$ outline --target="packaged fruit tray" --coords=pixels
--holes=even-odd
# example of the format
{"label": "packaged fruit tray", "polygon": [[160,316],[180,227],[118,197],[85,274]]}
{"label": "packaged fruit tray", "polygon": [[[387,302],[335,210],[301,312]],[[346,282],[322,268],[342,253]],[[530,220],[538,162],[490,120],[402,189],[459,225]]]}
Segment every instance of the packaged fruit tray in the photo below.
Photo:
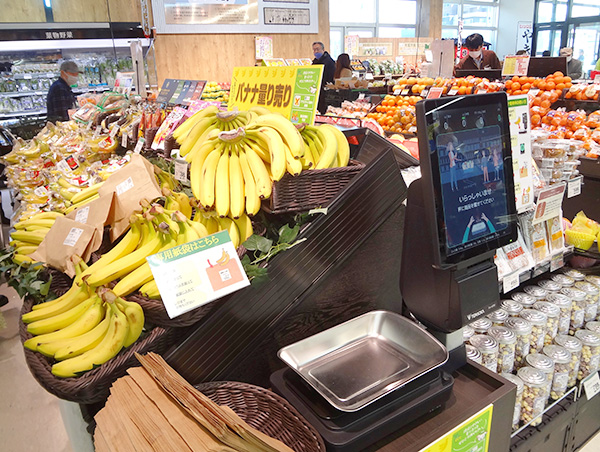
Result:
{"label": "packaged fruit tray", "polygon": [[[24,348],[25,359],[32,374],[41,386],[52,394],[60,398],[82,404],[90,404],[100,402],[106,399],[109,394],[109,388],[116,379],[126,374],[126,370],[130,367],[138,365],[135,353],[144,354],[151,351],[158,353],[163,353],[172,345],[187,334],[187,329],[156,326],[150,330],[144,333],[141,338],[129,347],[123,350],[115,357],[98,367],[75,378],[58,378],[50,372],[54,360],[34,351]],[[64,294],[71,285],[71,280],[57,272],[51,272],[53,276],[51,290],[57,294]],[[27,326],[20,321],[19,332],[22,343],[33,337],[27,330]],[[30,312],[35,302],[31,297],[25,297],[20,315]]]}

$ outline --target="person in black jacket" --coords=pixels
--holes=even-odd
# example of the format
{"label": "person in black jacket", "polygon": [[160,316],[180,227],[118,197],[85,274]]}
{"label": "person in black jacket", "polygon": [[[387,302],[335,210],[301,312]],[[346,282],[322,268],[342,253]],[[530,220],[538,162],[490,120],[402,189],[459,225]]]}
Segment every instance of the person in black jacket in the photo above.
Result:
{"label": "person in black jacket", "polygon": [[76,85],[80,71],[76,63],[72,61],[64,61],[60,67],[61,77],[52,84],[48,92],[47,99],[47,117],[49,121],[65,121],[69,120],[68,110],[74,108],[76,100],[74,94],[71,89],[71,85]]}
{"label": "person in black jacket", "polygon": [[321,86],[321,90],[319,98],[318,109],[320,113],[325,114],[327,107],[324,97],[324,88],[327,83],[334,83],[335,62],[326,50],[324,50],[324,44],[321,42],[314,42],[312,45],[314,57],[312,64],[319,64],[324,65]]}

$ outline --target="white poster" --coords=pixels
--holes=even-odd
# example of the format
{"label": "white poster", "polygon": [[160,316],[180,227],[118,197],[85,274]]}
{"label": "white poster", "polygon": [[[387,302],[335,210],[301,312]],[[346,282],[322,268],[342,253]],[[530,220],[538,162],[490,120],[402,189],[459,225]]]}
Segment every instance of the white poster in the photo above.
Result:
{"label": "white poster", "polygon": [[528,101],[528,95],[519,95],[517,96],[509,96],[508,101],[512,153],[516,203],[518,213],[533,209],[534,203],[532,169],[531,130]]}
{"label": "white poster", "polygon": [[519,21],[517,27],[517,36],[515,53],[519,50],[525,50],[529,55],[531,52],[531,48],[533,32],[533,21]]}

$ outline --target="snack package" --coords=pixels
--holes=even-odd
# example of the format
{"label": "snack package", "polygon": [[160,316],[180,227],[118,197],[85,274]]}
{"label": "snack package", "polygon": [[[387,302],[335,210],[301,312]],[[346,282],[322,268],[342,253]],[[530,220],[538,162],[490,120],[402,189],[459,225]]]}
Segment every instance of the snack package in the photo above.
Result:
{"label": "snack package", "polygon": [[509,273],[513,271],[518,271],[523,272],[532,268],[534,264],[534,260],[523,239],[523,236],[519,230],[518,234],[518,238],[516,242],[509,244],[498,250],[504,253],[510,269]]}
{"label": "snack package", "polygon": [[535,263],[543,262],[550,254],[546,228],[544,222],[538,223],[534,225],[532,222],[534,216],[534,212],[528,212],[519,216],[519,221],[524,240],[533,257]]}
{"label": "snack package", "polygon": [[167,136],[173,133],[173,132],[178,126],[182,121],[185,115],[186,111],[184,108],[179,107],[175,107],[174,109],[167,117],[162,123],[157,132],[152,143],[151,148],[155,150],[164,150],[164,141]]}
{"label": "snack package", "polygon": [[501,281],[505,276],[509,274],[513,271],[510,266],[505,252],[501,248],[496,250],[496,254],[494,257],[494,263],[496,264],[498,272],[498,277]]}
{"label": "snack package", "polygon": [[551,252],[556,252],[564,247],[564,241],[562,225],[561,217],[559,216],[553,218],[546,221],[546,226],[549,243]]}

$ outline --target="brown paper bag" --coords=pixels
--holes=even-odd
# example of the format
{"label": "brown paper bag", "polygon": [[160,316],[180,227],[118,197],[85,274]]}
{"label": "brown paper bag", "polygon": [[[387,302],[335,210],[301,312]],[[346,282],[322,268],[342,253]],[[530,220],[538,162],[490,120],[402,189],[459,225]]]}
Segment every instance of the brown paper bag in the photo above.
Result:
{"label": "brown paper bag", "polygon": [[48,265],[61,271],[72,277],[75,276],[74,267],[67,264],[72,256],[76,255],[81,257],[86,263],[90,258],[91,252],[89,248],[94,236],[96,230],[93,226],[87,225],[65,217],[58,217],[53,225],[36,251],[31,256],[33,259],[47,263]]}
{"label": "brown paper bag", "polygon": [[95,200],[69,213],[66,217],[84,224],[90,225],[95,228],[95,233],[89,248],[89,252],[91,253],[99,249],[102,243],[104,230],[104,226],[109,224],[113,207],[115,195],[114,192]]}
{"label": "brown paper bag", "polygon": [[144,158],[137,154],[132,155],[130,163],[110,176],[100,188],[99,193],[100,197],[114,192],[116,194],[115,199],[112,218],[110,219],[111,231],[111,241],[113,241],[121,235],[129,226],[129,218],[136,211],[141,211],[140,201],[143,199],[152,200],[162,195],[162,194],[154,173],[153,165]]}

